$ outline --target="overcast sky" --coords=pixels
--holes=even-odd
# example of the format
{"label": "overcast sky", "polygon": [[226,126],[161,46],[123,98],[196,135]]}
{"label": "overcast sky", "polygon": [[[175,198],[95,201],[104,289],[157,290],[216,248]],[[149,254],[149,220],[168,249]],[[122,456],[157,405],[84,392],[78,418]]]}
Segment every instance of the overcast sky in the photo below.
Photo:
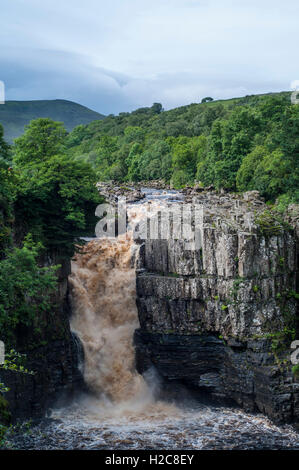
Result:
{"label": "overcast sky", "polygon": [[298,61],[299,0],[76,0],[1,0],[0,27],[0,79],[6,83],[6,99],[24,100],[61,98],[76,101],[104,114],[128,111],[160,101],[166,109],[199,101],[204,97],[225,98],[263,92],[289,90],[292,81],[299,79]]}

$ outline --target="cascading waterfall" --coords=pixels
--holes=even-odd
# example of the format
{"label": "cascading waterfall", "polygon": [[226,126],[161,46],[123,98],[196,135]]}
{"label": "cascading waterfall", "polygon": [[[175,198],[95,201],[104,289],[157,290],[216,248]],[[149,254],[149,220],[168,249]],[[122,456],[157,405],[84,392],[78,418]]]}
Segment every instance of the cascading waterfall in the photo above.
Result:
{"label": "cascading waterfall", "polygon": [[[114,413],[129,410],[140,411],[150,407],[152,412],[154,401],[155,376],[151,376],[151,386],[149,386],[141,375],[137,373],[134,366],[135,358],[133,343],[133,335],[135,330],[139,325],[136,303],[136,289],[135,262],[138,249],[133,240],[132,231],[117,238],[106,238],[91,240],[75,257],[72,263],[72,273],[69,279],[72,310],[71,328],[79,337],[83,345],[85,358],[84,371],[84,378],[99,406],[104,405],[106,411],[110,409]],[[160,207],[160,202],[150,204],[145,204],[128,207],[128,213],[131,228],[147,214],[154,214]],[[159,402],[156,407],[161,407],[163,403]],[[165,404],[169,408],[176,408]]]}
{"label": "cascading waterfall", "polygon": [[84,346],[85,358],[85,379],[92,392],[97,396],[119,403],[146,394],[147,388],[144,379],[134,370],[134,351],[132,343],[132,338],[134,331],[138,326],[138,319],[135,301],[135,269],[132,265],[132,239],[102,239],[91,241],[83,248],[83,252],[77,255],[72,265],[72,274],[70,278],[71,292],[71,298],[73,313],[71,327],[79,336]]}

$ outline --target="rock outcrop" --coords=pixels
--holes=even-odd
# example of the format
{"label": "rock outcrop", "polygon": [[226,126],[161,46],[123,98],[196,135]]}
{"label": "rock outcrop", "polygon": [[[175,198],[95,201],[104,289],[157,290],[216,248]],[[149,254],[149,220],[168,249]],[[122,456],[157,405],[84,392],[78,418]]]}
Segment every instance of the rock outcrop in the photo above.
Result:
{"label": "rock outcrop", "polygon": [[[244,195],[244,199],[233,195],[218,195],[214,193],[202,193],[193,200],[192,233],[199,233],[200,244],[194,245],[179,237],[146,239],[139,235],[140,249],[139,268],[137,272],[137,303],[141,328],[135,334],[137,368],[141,373],[153,364],[166,382],[181,382],[199,390],[206,392],[219,401],[231,400],[250,411],[259,410],[278,421],[288,422],[299,420],[299,385],[292,374],[290,358],[290,345],[293,339],[296,325],[296,285],[298,278],[296,235],[295,230],[268,209],[255,191]],[[201,211],[201,219],[196,218],[196,210]]]}
{"label": "rock outcrop", "polygon": [[113,205],[117,204],[119,198],[125,197],[128,204],[133,203],[145,198],[145,194],[141,192],[140,187],[126,186],[119,186],[113,182],[97,182],[97,188],[99,192],[105,199],[109,203]]}

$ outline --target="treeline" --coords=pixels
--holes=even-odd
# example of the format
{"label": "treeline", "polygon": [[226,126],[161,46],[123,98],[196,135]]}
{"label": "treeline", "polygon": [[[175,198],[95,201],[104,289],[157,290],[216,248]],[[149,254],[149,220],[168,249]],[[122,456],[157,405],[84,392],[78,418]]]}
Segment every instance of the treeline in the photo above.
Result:
{"label": "treeline", "polygon": [[222,188],[233,191],[259,190],[266,200],[273,202],[278,198],[282,207],[291,202],[299,202],[299,107],[291,104],[290,93],[249,96],[241,99],[193,104],[164,112],[161,104],[155,103],[151,108],[141,108],[131,113],[121,113],[117,116],[109,116],[101,121],[96,121],[86,126],[77,126],[67,137],[65,143],[68,155],[77,160],[82,160],[90,163],[94,169],[99,180],[115,180],[121,182],[163,179],[177,188],[198,183],[204,186],[214,185],[218,189]]}

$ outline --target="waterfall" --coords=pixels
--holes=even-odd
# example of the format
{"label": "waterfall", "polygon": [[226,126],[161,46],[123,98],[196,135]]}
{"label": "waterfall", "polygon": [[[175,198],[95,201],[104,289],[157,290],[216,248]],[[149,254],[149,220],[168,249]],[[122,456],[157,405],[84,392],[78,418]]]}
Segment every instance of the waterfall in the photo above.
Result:
{"label": "waterfall", "polygon": [[138,246],[134,243],[133,230],[142,220],[155,214],[161,209],[160,201],[146,201],[145,203],[128,206],[127,211],[130,231],[115,238],[98,238],[87,243],[75,257],[72,263],[72,273],[69,279],[71,304],[72,308],[71,329],[79,337],[84,349],[84,379],[92,393],[88,402],[95,408],[105,410],[106,415],[128,412],[160,413],[164,411],[170,412],[174,407],[154,400],[159,382],[154,371],[149,371],[145,380],[135,369],[135,352],[133,344],[133,336],[135,329],[139,327],[138,314],[136,304],[136,285],[135,264],[138,257]]}
{"label": "waterfall", "polygon": [[98,239],[88,243],[83,249],[82,254],[77,254],[72,264],[72,273],[70,277],[72,312],[71,328],[79,337],[83,344],[85,357],[84,378],[91,391],[99,397],[104,397],[114,402],[127,401],[145,392],[146,386],[144,379],[134,369],[134,351],[132,340],[134,331],[139,325],[136,305],[135,278],[135,269],[131,262],[131,255],[133,243],[131,239]]}

